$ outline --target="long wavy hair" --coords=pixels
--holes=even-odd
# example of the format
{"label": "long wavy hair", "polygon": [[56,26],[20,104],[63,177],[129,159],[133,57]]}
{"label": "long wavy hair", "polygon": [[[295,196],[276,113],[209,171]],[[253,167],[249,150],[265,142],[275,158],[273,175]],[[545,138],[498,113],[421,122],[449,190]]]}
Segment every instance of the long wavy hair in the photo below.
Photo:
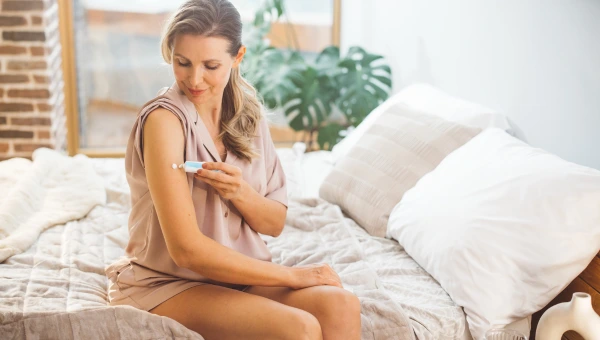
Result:
{"label": "long wavy hair", "polygon": [[[236,8],[227,0],[190,0],[182,4],[179,8],[170,18],[166,24],[161,39],[161,49],[163,58],[168,64],[172,63],[173,46],[175,38],[178,34],[189,34],[225,38],[230,42],[228,52],[233,57],[237,56],[239,49],[242,45],[242,23],[240,15]],[[221,123],[220,121],[221,132],[218,137],[223,141],[224,147],[238,157],[250,161],[259,156],[254,149],[252,142],[263,114],[261,102],[254,87],[242,77],[239,66],[231,70],[230,78],[224,90],[222,102]]]}

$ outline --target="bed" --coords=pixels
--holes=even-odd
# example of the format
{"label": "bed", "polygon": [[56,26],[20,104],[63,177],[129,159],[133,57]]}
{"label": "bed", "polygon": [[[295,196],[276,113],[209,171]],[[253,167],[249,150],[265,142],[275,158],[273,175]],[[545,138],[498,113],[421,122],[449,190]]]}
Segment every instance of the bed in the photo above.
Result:
{"label": "bed", "polygon": [[[301,153],[305,150],[302,145],[296,145],[295,153],[301,157],[301,162],[297,162],[296,157],[292,151],[285,150],[280,155],[289,161],[284,164],[290,168],[295,159],[296,161],[297,172],[302,172],[304,176],[296,176],[297,187],[294,189],[300,191],[301,195],[310,196],[318,196],[319,188],[320,184],[332,167],[331,152],[327,151],[318,151],[307,153]],[[536,339],[536,328],[543,313],[551,307],[557,304],[570,301],[574,292],[584,292],[590,294],[592,298],[594,310],[600,315],[600,253],[598,253],[586,269],[555,298],[546,306],[536,313],[532,315],[531,319],[516,327],[521,329],[530,328],[530,339]],[[410,257],[397,243],[393,242],[397,258],[404,257],[426,275],[429,276]],[[563,340],[580,340],[584,339],[580,335],[573,331],[569,331],[563,335]],[[357,233],[364,236],[366,234],[362,228],[358,228]],[[384,244],[387,240],[376,238],[377,242]],[[398,300],[407,299],[407,296],[397,295]],[[355,226],[355,222],[348,218],[347,222]],[[294,169],[288,169],[288,173],[294,173]],[[420,287],[413,286],[414,290],[418,291]],[[410,304],[405,309],[411,310]],[[374,238],[366,238],[372,242]],[[397,259],[392,262],[396,263]]]}
{"label": "bed", "polygon": [[[125,179],[123,159],[100,159],[89,159],[106,189],[107,203],[96,206],[83,218],[51,227],[40,234],[36,242],[25,252],[11,256],[0,265],[0,333],[3,339],[27,339],[43,333],[48,338],[75,339],[88,338],[92,333],[97,338],[198,338],[202,337],[170,319],[155,315],[127,306],[111,307],[107,305],[107,281],[103,268],[122,255],[128,238],[127,222],[129,206],[128,186]],[[344,215],[338,207],[316,197],[309,197],[305,194],[290,198],[290,208],[284,232],[278,238],[264,237],[273,254],[273,261],[289,266],[327,261],[341,276],[345,285],[360,297],[363,308],[362,339],[470,339],[463,312],[434,280],[410,258],[396,242],[388,239],[371,237],[351,219]],[[292,149],[278,149],[281,158],[289,172],[291,165],[286,164],[296,152]],[[327,151],[315,154],[305,166],[325,161]],[[319,183],[307,183],[307,188],[316,187]]]}
{"label": "bed", "polygon": [[[67,157],[43,148],[35,151],[33,165],[22,159],[0,162],[0,187],[4,189],[0,195],[0,339],[34,339],[43,334],[45,338],[86,339],[92,337],[100,339],[204,339],[173,320],[127,306],[108,306],[105,267],[123,255],[128,240],[129,188],[125,178],[124,160],[120,158],[88,158],[82,155]],[[287,177],[289,206],[284,232],[277,238],[262,235],[273,255],[273,261],[288,266],[327,262],[340,275],[345,287],[358,296],[361,302],[361,339],[473,339],[464,305],[459,306],[432,272],[424,270],[406,244],[390,238],[375,236],[352,216],[352,212],[321,197],[320,189],[333,169],[339,153],[327,151],[306,152],[305,144],[298,143],[290,148],[278,148],[277,152]],[[402,100],[440,113],[444,119],[454,119],[486,125],[503,122],[502,116],[482,107],[436,94],[428,87],[410,87],[370,114],[364,122],[376,120],[377,110],[381,113]],[[535,337],[535,328],[542,312],[554,304],[569,300],[574,290],[592,294],[595,309],[600,312],[600,255],[594,258],[589,267],[544,309],[534,315],[504,325]],[[21,233],[19,247],[10,247],[6,241],[19,225],[19,217],[28,223],[44,222],[37,232]],[[567,332],[563,339],[578,339],[576,335]],[[38,217],[36,209],[47,212]],[[6,203],[10,197],[12,206]]]}
{"label": "bed", "polygon": [[[99,338],[203,338],[171,319],[144,312],[128,306],[111,307],[107,305],[107,280],[104,274],[104,267],[123,254],[127,238],[127,217],[129,206],[129,197],[122,159],[90,159],[95,170],[102,179],[107,195],[107,204],[95,207],[85,218],[52,227],[41,234],[36,243],[25,252],[11,257],[0,265],[0,333],[3,339],[20,339],[35,338],[36,334],[46,334],[47,338],[82,339],[94,334]],[[278,152],[288,173],[293,171],[294,165],[305,172],[304,179],[310,179],[298,195],[305,197],[293,199],[290,211],[293,216],[305,214],[318,206],[334,215],[343,216],[334,223],[343,225],[349,239],[363,255],[365,269],[376,278],[374,285],[379,287],[377,295],[369,298],[392,300],[405,316],[417,339],[470,339],[463,312],[449,297],[434,279],[409,257],[398,243],[387,239],[371,237],[351,219],[341,213],[336,207],[311,196],[318,191],[319,182],[323,179],[323,171],[330,167],[329,151],[305,153],[299,163],[297,155],[304,150],[279,148]],[[324,242],[333,245],[339,242],[339,234],[311,231],[287,224],[284,233],[278,238],[264,237],[273,253],[275,262],[290,265],[320,261],[330,261],[332,257],[312,258],[301,248],[297,250],[283,239],[293,239],[311,249]],[[573,291],[583,291],[592,294],[595,301],[599,301],[600,254],[584,272],[548,306],[569,300]],[[333,267],[340,272],[345,282],[350,282],[352,277],[349,270],[344,271],[338,263]],[[541,312],[533,316],[532,335]],[[364,329],[363,339],[378,338],[366,333],[372,331]],[[579,339],[576,334],[567,333],[563,339]],[[384,338],[391,339],[400,338],[391,333]],[[361,301],[368,303],[367,298],[363,296]],[[597,302],[595,308],[600,312]]]}

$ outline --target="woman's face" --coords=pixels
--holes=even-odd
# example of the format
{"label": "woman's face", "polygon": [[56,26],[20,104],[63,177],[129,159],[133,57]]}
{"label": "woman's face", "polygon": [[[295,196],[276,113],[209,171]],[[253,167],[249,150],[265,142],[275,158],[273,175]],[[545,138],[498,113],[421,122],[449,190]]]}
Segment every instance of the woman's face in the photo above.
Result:
{"label": "woman's face", "polygon": [[179,87],[193,104],[213,104],[220,107],[224,90],[229,80],[231,69],[238,66],[242,59],[245,52],[245,46],[241,47],[237,56],[233,57],[227,52],[230,43],[226,39],[218,37],[207,37],[199,35],[179,34],[174,38],[173,55],[173,71]]}

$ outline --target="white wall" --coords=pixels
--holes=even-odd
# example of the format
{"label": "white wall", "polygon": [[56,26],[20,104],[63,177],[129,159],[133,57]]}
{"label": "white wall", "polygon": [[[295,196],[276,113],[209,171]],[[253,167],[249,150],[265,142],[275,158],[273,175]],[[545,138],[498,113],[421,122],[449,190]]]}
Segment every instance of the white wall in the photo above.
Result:
{"label": "white wall", "polygon": [[341,42],[343,51],[353,45],[359,45],[372,52],[384,55],[392,68],[395,92],[414,82],[427,82],[452,95],[472,101],[505,113],[522,131],[528,143],[549,151],[569,161],[600,169],[600,0],[343,0]]}

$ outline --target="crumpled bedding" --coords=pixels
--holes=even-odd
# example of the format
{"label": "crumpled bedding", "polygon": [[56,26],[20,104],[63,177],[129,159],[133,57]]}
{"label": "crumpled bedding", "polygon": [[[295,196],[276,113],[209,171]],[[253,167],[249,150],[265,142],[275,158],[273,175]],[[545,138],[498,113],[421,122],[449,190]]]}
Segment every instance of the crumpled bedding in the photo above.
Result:
{"label": "crumpled bedding", "polygon": [[268,246],[273,255],[273,261],[288,266],[321,262],[329,263],[339,275],[345,286],[349,287],[361,299],[362,315],[362,339],[411,339],[413,335],[404,330],[408,323],[416,339],[471,339],[464,312],[452,300],[436,281],[412,259],[396,241],[388,239],[371,236],[353,220],[343,213],[339,207],[319,198],[291,199],[284,233],[277,238],[269,238]]}
{"label": "crumpled bedding", "polygon": [[96,173],[93,169],[89,158],[81,154],[74,157],[69,157],[49,148],[37,148],[32,155],[32,161],[25,158],[14,158],[0,162],[0,248],[0,263],[9,257],[22,252],[31,247],[43,231],[53,226],[84,217],[94,206],[105,203],[105,192]]}
{"label": "crumpled bedding", "polygon": [[174,320],[149,313],[127,306],[108,307],[107,298],[108,281],[103,269],[123,253],[128,239],[127,219],[130,205],[129,191],[125,176],[123,159],[92,159],[95,171],[100,177],[106,190],[106,204],[96,206],[83,218],[52,227],[41,233],[36,242],[25,252],[12,256],[0,264],[0,339],[204,339],[199,334],[188,329]]}
{"label": "crumpled bedding", "polygon": [[[107,203],[96,207],[84,218],[53,227],[42,233],[36,243],[23,253],[12,256],[0,265],[0,339],[29,339],[44,334],[44,338],[77,339],[145,339],[168,338],[203,339],[200,335],[169,318],[159,316],[127,306],[110,307],[107,303],[108,280],[104,275],[104,268],[123,254],[128,238],[127,221],[130,201],[124,170],[123,159],[93,159],[94,168],[101,178],[106,189]],[[316,198],[310,199],[291,199],[285,230],[278,238],[264,236],[273,255],[273,261],[288,266],[324,262],[329,263],[340,275],[345,285],[357,295],[361,302],[362,339],[465,339],[465,318],[460,308],[456,306],[439,285],[410,258],[395,241],[370,237],[350,219],[344,216],[338,207]]]}

